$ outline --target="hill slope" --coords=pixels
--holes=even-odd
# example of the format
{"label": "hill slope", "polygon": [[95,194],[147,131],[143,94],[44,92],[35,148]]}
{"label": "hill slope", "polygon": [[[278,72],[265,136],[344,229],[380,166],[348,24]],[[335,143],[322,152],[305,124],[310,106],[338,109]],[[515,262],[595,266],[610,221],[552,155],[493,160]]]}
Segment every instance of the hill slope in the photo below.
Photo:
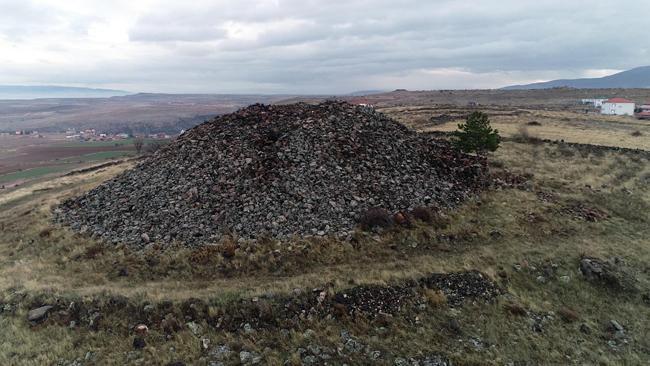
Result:
{"label": "hill slope", "polygon": [[650,88],[650,66],[643,66],[611,75],[599,78],[564,79],[521,85],[515,85],[502,88],[506,90],[531,89],[544,89],[560,87],[566,87],[583,89],[620,88]]}
{"label": "hill slope", "polygon": [[0,85],[0,99],[26,99],[49,98],[92,98],[118,96],[130,94],[129,92],[118,90],[75,87],[53,86],[34,86],[12,85]]}

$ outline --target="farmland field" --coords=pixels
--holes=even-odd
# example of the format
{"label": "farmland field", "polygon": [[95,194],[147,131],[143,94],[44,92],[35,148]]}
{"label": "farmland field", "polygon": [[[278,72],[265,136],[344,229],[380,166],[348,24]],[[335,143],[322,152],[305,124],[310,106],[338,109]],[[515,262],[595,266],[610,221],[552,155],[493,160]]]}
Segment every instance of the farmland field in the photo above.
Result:
{"label": "farmland field", "polygon": [[72,142],[68,140],[61,134],[46,134],[41,138],[26,136],[0,136],[0,183],[7,188],[26,183],[32,180],[78,168],[82,165],[105,160],[125,158],[133,156],[135,152],[132,139],[113,141]]}

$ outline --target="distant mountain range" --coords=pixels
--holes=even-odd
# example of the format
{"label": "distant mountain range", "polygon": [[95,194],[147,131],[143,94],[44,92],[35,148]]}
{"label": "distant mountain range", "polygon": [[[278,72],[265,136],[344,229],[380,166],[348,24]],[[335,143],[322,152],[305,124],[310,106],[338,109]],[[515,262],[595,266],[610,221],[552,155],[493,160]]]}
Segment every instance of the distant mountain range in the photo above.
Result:
{"label": "distant mountain range", "polygon": [[626,88],[650,88],[650,66],[643,66],[604,77],[596,78],[564,79],[520,85],[509,86],[502,89],[506,90],[541,89],[564,87],[582,89]]}
{"label": "distant mountain range", "polygon": [[132,93],[124,91],[118,90],[75,87],[53,86],[34,86],[12,85],[0,85],[0,99],[8,100],[48,98],[95,98],[127,95]]}

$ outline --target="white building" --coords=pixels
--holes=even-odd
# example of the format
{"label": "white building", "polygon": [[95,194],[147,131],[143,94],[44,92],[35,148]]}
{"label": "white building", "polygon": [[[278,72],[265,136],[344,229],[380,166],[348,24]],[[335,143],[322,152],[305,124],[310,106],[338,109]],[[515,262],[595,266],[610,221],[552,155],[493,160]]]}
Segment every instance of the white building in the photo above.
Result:
{"label": "white building", "polygon": [[604,102],[608,99],[595,98],[597,99],[583,99],[581,100],[582,104],[589,104],[594,106],[595,107],[602,107],[603,102]]}
{"label": "white building", "polygon": [[602,104],[601,109],[601,114],[612,115],[628,115],[633,116],[635,109],[635,103],[629,100],[622,98],[612,98],[607,100]]}

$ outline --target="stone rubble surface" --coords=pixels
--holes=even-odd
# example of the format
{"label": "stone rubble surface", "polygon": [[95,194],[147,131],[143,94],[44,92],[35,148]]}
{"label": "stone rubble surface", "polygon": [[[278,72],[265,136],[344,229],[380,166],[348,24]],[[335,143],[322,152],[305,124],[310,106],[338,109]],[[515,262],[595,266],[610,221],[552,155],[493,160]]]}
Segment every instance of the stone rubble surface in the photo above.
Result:
{"label": "stone rubble surface", "polygon": [[488,185],[486,160],[455,151],[448,142],[412,130],[370,108],[339,102],[327,102],[316,105],[301,103],[289,105],[254,105],[204,123],[190,130],[134,167],[81,196],[68,200],[55,209],[55,218],[77,231],[90,233],[112,243],[122,242],[141,247],[153,242],[167,244],[176,242],[191,246],[214,243],[226,233],[253,240],[263,235],[277,238],[294,236],[325,235],[344,236],[354,229],[360,216],[368,209],[378,207],[394,212],[412,209],[418,206],[451,207]]}

